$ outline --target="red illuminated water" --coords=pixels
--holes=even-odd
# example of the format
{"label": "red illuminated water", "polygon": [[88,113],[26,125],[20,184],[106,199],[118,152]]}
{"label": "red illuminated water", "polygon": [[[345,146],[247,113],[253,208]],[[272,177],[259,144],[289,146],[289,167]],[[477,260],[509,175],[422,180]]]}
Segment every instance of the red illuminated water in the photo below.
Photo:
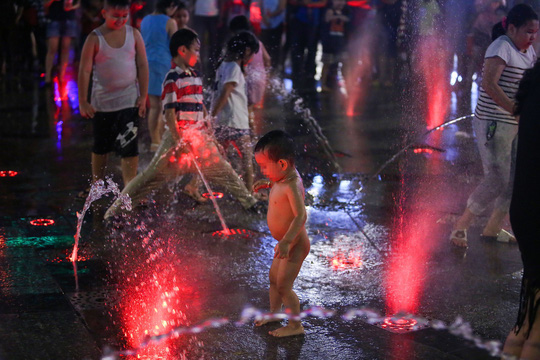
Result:
{"label": "red illuminated water", "polygon": [[214,193],[210,187],[210,186],[203,174],[197,160],[193,157],[192,161],[196,168],[209,194],[213,204],[222,226],[224,234],[225,234],[229,233],[229,229],[226,224],[222,214],[216,200]]}

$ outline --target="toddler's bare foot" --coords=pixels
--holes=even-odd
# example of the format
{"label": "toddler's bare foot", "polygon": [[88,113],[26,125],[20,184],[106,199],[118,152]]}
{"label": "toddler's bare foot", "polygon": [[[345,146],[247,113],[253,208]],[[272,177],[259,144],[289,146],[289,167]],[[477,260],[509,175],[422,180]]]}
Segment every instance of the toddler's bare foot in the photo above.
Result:
{"label": "toddler's bare foot", "polygon": [[270,323],[275,322],[279,322],[282,320],[280,319],[273,318],[269,318],[267,319],[257,320],[254,322],[255,326],[259,326],[257,327]]}
{"label": "toddler's bare foot", "polygon": [[296,326],[287,325],[278,329],[269,332],[269,334],[275,337],[284,337],[298,335],[305,334],[304,329],[302,325]]}

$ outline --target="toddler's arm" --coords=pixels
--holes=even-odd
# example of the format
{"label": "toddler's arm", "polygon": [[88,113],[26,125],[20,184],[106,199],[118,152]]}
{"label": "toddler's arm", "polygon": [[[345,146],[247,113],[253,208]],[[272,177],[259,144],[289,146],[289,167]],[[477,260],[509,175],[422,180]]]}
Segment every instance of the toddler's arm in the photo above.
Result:
{"label": "toddler's arm", "polygon": [[136,58],[135,59],[137,67],[137,76],[139,87],[140,95],[137,100],[136,105],[139,109],[139,116],[144,117],[146,114],[146,100],[148,92],[149,72],[148,64],[146,54],[144,42],[142,37],[139,31],[133,28],[135,39]]}
{"label": "toddler's arm", "polygon": [[81,116],[88,118],[93,118],[96,111],[88,101],[88,93],[89,83],[93,65],[93,59],[99,47],[97,37],[93,31],[88,36],[85,42],[81,53],[78,77],[79,109]]}
{"label": "toddler's arm", "polygon": [[229,82],[225,83],[222,91],[220,94],[212,111],[211,116],[215,117],[223,108],[226,104],[229,97],[231,93],[237,85],[237,83],[235,82]]}
{"label": "toddler's arm", "polygon": [[301,191],[298,186],[298,180],[288,184],[286,192],[294,217],[287,231],[283,237],[278,243],[277,252],[276,250],[275,256],[281,259],[289,257],[289,249],[295,244],[294,241],[297,240],[298,235],[303,228],[307,217],[303,197]]}

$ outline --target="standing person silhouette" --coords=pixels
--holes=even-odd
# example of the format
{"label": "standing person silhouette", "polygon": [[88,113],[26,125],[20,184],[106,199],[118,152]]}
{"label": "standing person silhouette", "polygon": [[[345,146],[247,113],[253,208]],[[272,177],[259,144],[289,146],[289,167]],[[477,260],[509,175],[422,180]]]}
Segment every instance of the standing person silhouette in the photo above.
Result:
{"label": "standing person silhouette", "polygon": [[495,200],[495,206],[490,217],[482,232],[482,236],[493,238],[502,242],[515,241],[515,237],[502,228],[502,222],[508,213],[511,197],[513,175],[511,171],[514,162],[517,143],[516,137],[518,129],[517,120],[514,115],[515,95],[524,71],[531,68],[536,60],[536,54],[532,45],[539,28],[538,16],[530,6],[521,3],[512,8],[503,22],[495,26],[495,39],[486,51],[482,84],[473,122],[477,143],[484,169],[484,178],[469,197],[465,211],[455,224],[450,236],[450,242],[459,247],[468,247],[467,231],[473,220],[478,216]]}

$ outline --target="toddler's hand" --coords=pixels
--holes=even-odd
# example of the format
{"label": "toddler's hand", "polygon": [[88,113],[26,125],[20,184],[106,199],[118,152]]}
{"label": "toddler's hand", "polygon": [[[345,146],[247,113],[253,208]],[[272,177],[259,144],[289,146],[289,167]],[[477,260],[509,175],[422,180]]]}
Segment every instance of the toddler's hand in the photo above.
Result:
{"label": "toddler's hand", "polygon": [[87,102],[80,102],[79,106],[79,110],[82,117],[87,118],[93,118],[95,114],[96,110],[94,109],[92,105]]}
{"label": "toddler's hand", "polygon": [[137,99],[136,104],[136,108],[137,106],[139,110],[138,111],[140,117],[145,117],[146,113],[146,97],[139,96]]}
{"label": "toddler's hand", "polygon": [[287,259],[289,256],[289,244],[285,242],[282,240],[283,241],[279,241],[274,250],[275,251],[274,258],[285,259]]}
{"label": "toddler's hand", "polygon": [[265,179],[260,179],[253,184],[253,190],[254,192],[258,192],[259,190],[269,188],[271,187],[271,182]]}

